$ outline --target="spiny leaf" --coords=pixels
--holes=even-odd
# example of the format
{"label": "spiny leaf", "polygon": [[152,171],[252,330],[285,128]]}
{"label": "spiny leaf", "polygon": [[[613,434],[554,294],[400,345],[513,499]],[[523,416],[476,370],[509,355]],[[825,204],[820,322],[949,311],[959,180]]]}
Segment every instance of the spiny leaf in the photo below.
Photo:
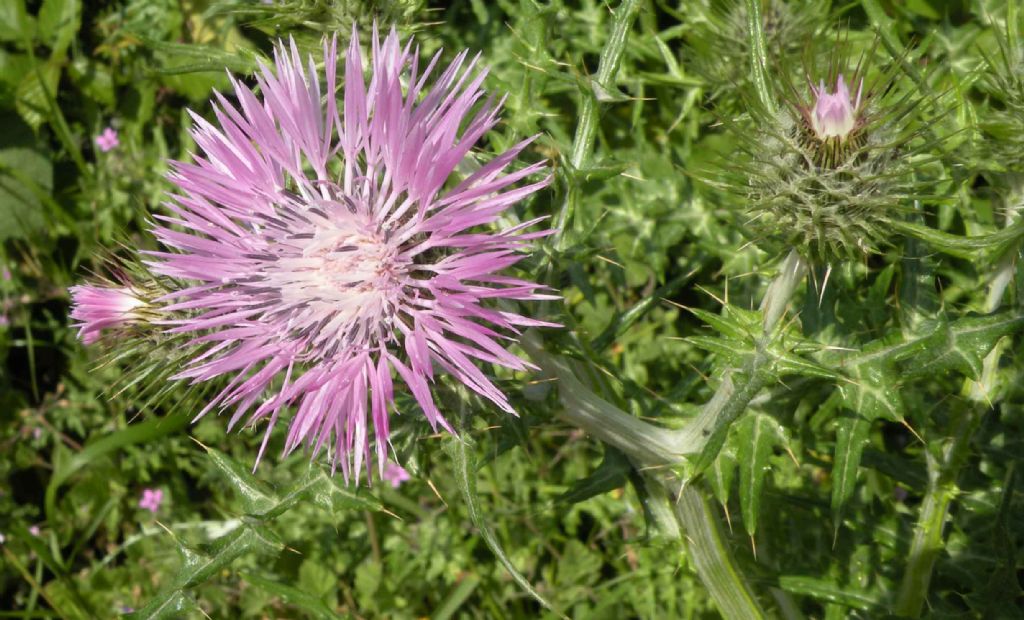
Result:
{"label": "spiny leaf", "polygon": [[718,456],[707,474],[708,481],[718,502],[724,506],[727,504],[737,465],[734,447],[728,446],[720,451]]}
{"label": "spiny leaf", "polygon": [[898,375],[893,364],[884,359],[874,359],[869,362],[853,366],[848,371],[850,382],[840,384],[838,389],[843,405],[868,420],[879,418],[895,421],[904,420],[904,406],[899,390],[896,385],[895,379]]}
{"label": "spiny leaf", "polygon": [[773,445],[778,441],[779,433],[777,429],[778,423],[769,416],[762,414],[755,414],[748,416],[737,424],[737,456],[739,463],[740,505],[745,529],[749,536],[754,536],[760,511],[760,504],[765,478],[768,468],[768,459],[771,454]]}
{"label": "spiny leaf", "polygon": [[242,466],[225,454],[207,446],[203,446],[215,467],[219,470],[229,484],[238,494],[242,501],[246,514],[263,514],[269,511],[278,503],[276,498],[265,483],[253,476],[247,468]]}
{"label": "spiny leaf", "polygon": [[852,495],[856,484],[857,473],[864,447],[867,441],[871,425],[870,421],[859,415],[840,416],[837,420],[836,443],[832,475],[832,486],[831,507],[838,529],[839,523],[838,517],[843,506]]}

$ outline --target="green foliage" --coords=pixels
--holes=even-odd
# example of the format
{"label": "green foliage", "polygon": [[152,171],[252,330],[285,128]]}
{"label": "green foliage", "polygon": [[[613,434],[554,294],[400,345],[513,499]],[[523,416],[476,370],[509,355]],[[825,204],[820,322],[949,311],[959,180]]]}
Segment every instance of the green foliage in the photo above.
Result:
{"label": "green foliage", "polygon": [[[426,3],[419,0],[150,1],[6,0],[0,4],[0,270],[0,332],[0,616],[90,618],[226,618],[719,617],[1019,617],[1024,546],[1024,489],[1017,461],[1024,448],[1024,361],[1021,356],[1024,225],[1024,77],[1023,14],[1018,2],[738,0]],[[168,380],[183,363],[177,341],[140,339],[102,353],[81,347],[69,322],[67,287],[89,277],[109,278],[109,255],[155,249],[146,220],[162,209],[169,160],[187,160],[193,148],[187,107],[208,118],[211,92],[227,87],[225,68],[247,80],[279,37],[293,36],[302,51],[318,49],[323,34],[369,33],[374,19],[448,61],[463,48],[481,52],[490,91],[507,95],[503,123],[487,138],[490,151],[540,133],[524,160],[550,160],[556,182],[513,215],[550,218],[560,233],[539,243],[526,269],[564,297],[519,310],[566,326],[540,332],[542,352],[563,361],[576,382],[483,368],[513,400],[518,419],[434,386],[464,424],[460,439],[432,435],[407,394],[392,427],[394,456],[414,478],[397,489],[378,481],[356,488],[301,453],[283,459],[280,424],[255,471],[265,426],[229,433],[214,414],[193,423],[207,395]],[[808,102],[807,79],[853,68],[862,56],[868,82],[894,87],[872,100],[872,123],[844,165],[807,155],[792,102]],[[628,415],[634,437],[656,437],[662,460],[652,467],[606,434],[569,424],[573,404],[593,416]],[[767,334],[762,301],[794,244],[811,263]],[[154,515],[138,506],[142,489],[161,489],[166,499]],[[118,130],[120,146],[103,153],[93,140],[107,126]],[[560,394],[566,384],[592,394]]]}

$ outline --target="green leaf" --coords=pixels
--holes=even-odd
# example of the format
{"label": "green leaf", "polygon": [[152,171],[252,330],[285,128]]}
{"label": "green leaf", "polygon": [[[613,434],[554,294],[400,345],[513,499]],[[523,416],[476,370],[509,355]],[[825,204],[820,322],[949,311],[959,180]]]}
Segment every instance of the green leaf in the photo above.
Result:
{"label": "green leaf", "polygon": [[74,38],[80,26],[81,16],[81,7],[78,0],[43,0],[37,19],[39,38],[53,50],[52,55],[56,57],[62,56],[70,43]]}
{"label": "green leaf", "polygon": [[34,38],[35,23],[32,17],[27,14],[24,0],[4,0],[0,5],[0,41],[7,42],[23,42],[26,38],[30,39]]}
{"label": "green leaf", "polygon": [[812,597],[825,602],[835,603],[849,607],[866,611],[876,608],[880,601],[870,593],[846,586],[840,586],[833,582],[811,577],[787,575],[779,576],[779,587],[787,592]]}
{"label": "green leaf", "polygon": [[724,506],[727,504],[737,465],[734,448],[727,446],[721,450],[713,465],[709,469],[707,473],[707,479],[718,502]]}
{"label": "green leaf", "polygon": [[235,490],[241,499],[246,514],[257,514],[261,515],[273,509],[278,502],[266,484],[256,478],[244,467],[223,453],[203,445],[211,461],[224,477],[229,485]]}
{"label": "green leaf", "polygon": [[295,607],[309,615],[304,617],[327,619],[338,618],[342,617],[336,613],[321,600],[295,587],[250,571],[242,571],[240,577],[245,581],[256,587],[261,591],[279,597],[288,604]]}
{"label": "green leaf", "polygon": [[839,525],[838,517],[843,506],[852,495],[856,484],[858,469],[871,426],[871,422],[863,417],[855,415],[840,416],[837,420],[836,443],[832,473],[832,484],[831,507],[838,529]]}
{"label": "green leaf", "polygon": [[880,358],[852,366],[848,369],[849,381],[840,384],[838,388],[843,406],[869,420],[880,418],[898,422],[904,420],[904,406],[900,392],[895,381],[898,374],[893,363],[885,359]]}
{"label": "green leaf", "polygon": [[60,66],[54,62],[45,63],[37,63],[35,68],[25,73],[16,90],[15,108],[24,121],[35,131],[50,117],[50,109],[48,99],[53,96],[56,92],[60,77]]}
{"label": "green leaf", "polygon": [[571,504],[575,504],[624,486],[632,466],[625,454],[611,446],[605,445],[604,458],[596,470],[585,478],[576,481],[571,488],[557,498],[557,501]]}
{"label": "green leaf", "polygon": [[457,479],[468,509],[470,520],[479,531],[485,543],[512,578],[522,589],[544,607],[563,617],[545,598],[541,596],[511,562],[494,533],[488,525],[482,512],[476,487],[474,458],[470,452],[471,440],[468,434],[450,438],[446,443],[446,449],[453,461]]}
{"label": "green leaf", "polygon": [[41,198],[50,194],[53,184],[53,170],[51,160],[34,148],[34,139],[29,128],[17,118],[8,113],[0,113],[0,123],[4,128],[4,148],[0,149],[0,241],[29,236],[45,227],[44,208]]}
{"label": "green leaf", "polygon": [[750,536],[754,536],[756,532],[765,477],[769,467],[768,460],[778,436],[777,422],[769,416],[762,414],[748,415],[736,425],[737,453],[740,486],[739,493],[741,512],[745,529]]}

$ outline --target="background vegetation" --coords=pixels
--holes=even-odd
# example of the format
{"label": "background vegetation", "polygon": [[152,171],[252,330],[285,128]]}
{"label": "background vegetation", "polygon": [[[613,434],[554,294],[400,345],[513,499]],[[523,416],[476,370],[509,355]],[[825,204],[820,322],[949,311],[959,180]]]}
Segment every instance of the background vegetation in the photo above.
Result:
{"label": "background vegetation", "polygon": [[[640,0],[426,2],[133,0],[105,4],[70,0],[0,1],[0,333],[0,617],[102,618],[136,611],[137,617],[524,617],[560,613],[573,617],[717,617],[680,532],[656,518],[666,501],[627,457],[557,418],[562,404],[541,375],[500,377],[521,416],[513,419],[477,402],[450,405],[464,414],[465,444],[434,434],[406,400],[394,443],[412,479],[400,487],[348,488],[302,455],[267,459],[250,474],[262,431],[225,432],[225,419],[210,416],[190,426],[196,405],[183,388],[153,400],[140,384],[114,394],[108,388],[126,369],[100,363],[69,328],[67,287],[98,270],[110,250],[153,247],[144,227],[167,190],[167,160],[190,157],[188,108],[204,116],[212,91],[228,87],[225,70],[249,76],[277,37],[294,36],[303,49],[316,50],[323,35],[394,23],[426,53],[478,49],[491,69],[489,91],[508,93],[504,122],[481,150],[498,150],[529,134],[543,135],[526,158],[550,160],[557,182],[521,210],[551,216],[564,232],[540,248],[527,268],[561,290],[565,301],[530,310],[567,327],[543,333],[549,347],[586,365],[593,389],[625,411],[670,427],[682,427],[717,388],[726,369],[743,365],[758,303],[787,248],[751,241],[743,197],[719,189],[719,172],[737,157],[751,84],[751,34],[745,2]],[[770,615],[822,618],[930,614],[936,617],[1020,618],[1024,498],[1014,467],[1024,447],[1024,362],[1019,358],[1022,278],[1015,269],[1023,233],[1012,222],[1022,198],[1024,103],[1016,18],[1000,1],[761,1],[768,80],[789,80],[806,97],[806,82],[828,74],[830,50],[881,65],[896,63],[899,88],[933,94],[914,111],[931,136],[915,174],[928,181],[929,193],[900,203],[912,211],[879,254],[834,264],[822,293],[826,264],[815,265],[786,319],[789,351],[815,366],[774,368],[702,480],[732,552]],[[932,577],[920,586],[924,612],[907,607],[900,588],[912,569]],[[165,501],[155,514],[138,507],[143,489],[162,489]],[[993,306],[986,301],[993,274],[1009,278],[1008,294]],[[505,569],[508,563],[558,612],[548,611]],[[94,140],[109,125],[121,144],[103,153]],[[947,502],[928,530],[921,524],[936,502]],[[916,543],[922,530],[939,538]]]}

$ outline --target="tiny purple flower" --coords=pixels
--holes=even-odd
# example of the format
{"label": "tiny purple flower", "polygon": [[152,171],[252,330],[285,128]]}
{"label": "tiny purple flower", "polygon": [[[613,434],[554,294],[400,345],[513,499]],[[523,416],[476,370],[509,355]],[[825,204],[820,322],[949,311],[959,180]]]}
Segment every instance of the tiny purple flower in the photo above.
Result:
{"label": "tiny purple flower", "polygon": [[147,305],[128,287],[105,287],[89,285],[80,285],[69,288],[72,298],[71,318],[78,321],[74,326],[79,328],[79,337],[86,344],[92,344],[98,340],[103,329],[119,327],[141,319],[136,310]]}
{"label": "tiny purple flower", "polygon": [[118,132],[111,127],[106,127],[94,140],[102,152],[107,152],[119,146]]}
{"label": "tiny purple flower", "polygon": [[[433,428],[451,429],[431,395],[431,385],[443,371],[506,412],[514,413],[508,399],[475,362],[521,371],[533,367],[505,349],[521,328],[553,325],[490,306],[495,300],[556,300],[542,285],[500,273],[523,259],[532,241],[552,231],[526,231],[542,217],[494,231],[508,209],[548,184],[550,177],[515,188],[519,182],[545,170],[544,162],[505,171],[534,139],[525,139],[465,176],[455,171],[499,118],[500,103],[484,96],[482,85],[487,72],[463,51],[442,71],[438,54],[423,68],[411,43],[401,44],[394,30],[382,40],[374,29],[367,81],[356,29],[343,59],[344,85],[339,96],[336,41],[324,41],[324,82],[310,57],[305,65],[294,42],[276,45],[273,68],[262,65],[255,78],[259,94],[232,78],[237,104],[218,94],[214,106],[216,125],[196,115],[192,134],[201,152],[175,166],[169,178],[178,189],[154,233],[169,251],[150,253],[149,267],[180,287],[161,300],[168,334],[190,334],[201,350],[175,378],[196,383],[227,377],[227,385],[202,411],[233,409],[229,429],[245,418],[252,424],[266,422],[258,464],[274,426],[293,409],[283,452],[305,445],[313,458],[323,450],[348,481],[369,467],[371,445],[376,448],[379,472],[384,474],[389,436],[389,416],[396,390],[411,394]],[[393,374],[407,387],[395,387]]]}
{"label": "tiny purple flower", "polygon": [[0,327],[5,327],[9,325],[9,317],[5,314],[0,314]]}
{"label": "tiny purple flower", "polygon": [[397,488],[404,482],[410,479],[409,473],[400,465],[394,462],[388,461],[383,472],[382,479],[390,483],[393,488]]}
{"label": "tiny purple flower", "polygon": [[5,281],[9,281],[13,278],[11,272],[7,267],[3,267],[0,271],[0,277]]}
{"label": "tiny purple flower", "polygon": [[812,91],[816,98],[810,117],[811,125],[817,137],[823,140],[833,137],[844,138],[853,130],[856,124],[856,114],[860,107],[863,87],[863,80],[861,80],[855,101],[851,101],[849,89],[841,73],[837,78],[836,89],[834,93],[828,93],[823,79],[817,88],[811,87]]}
{"label": "tiny purple flower", "polygon": [[29,533],[33,536],[38,537],[39,536],[41,531],[38,525],[33,525],[28,528]]}
{"label": "tiny purple flower", "polygon": [[144,489],[140,500],[138,506],[143,509],[148,510],[154,514],[158,511],[163,500],[163,491],[160,489]]}

